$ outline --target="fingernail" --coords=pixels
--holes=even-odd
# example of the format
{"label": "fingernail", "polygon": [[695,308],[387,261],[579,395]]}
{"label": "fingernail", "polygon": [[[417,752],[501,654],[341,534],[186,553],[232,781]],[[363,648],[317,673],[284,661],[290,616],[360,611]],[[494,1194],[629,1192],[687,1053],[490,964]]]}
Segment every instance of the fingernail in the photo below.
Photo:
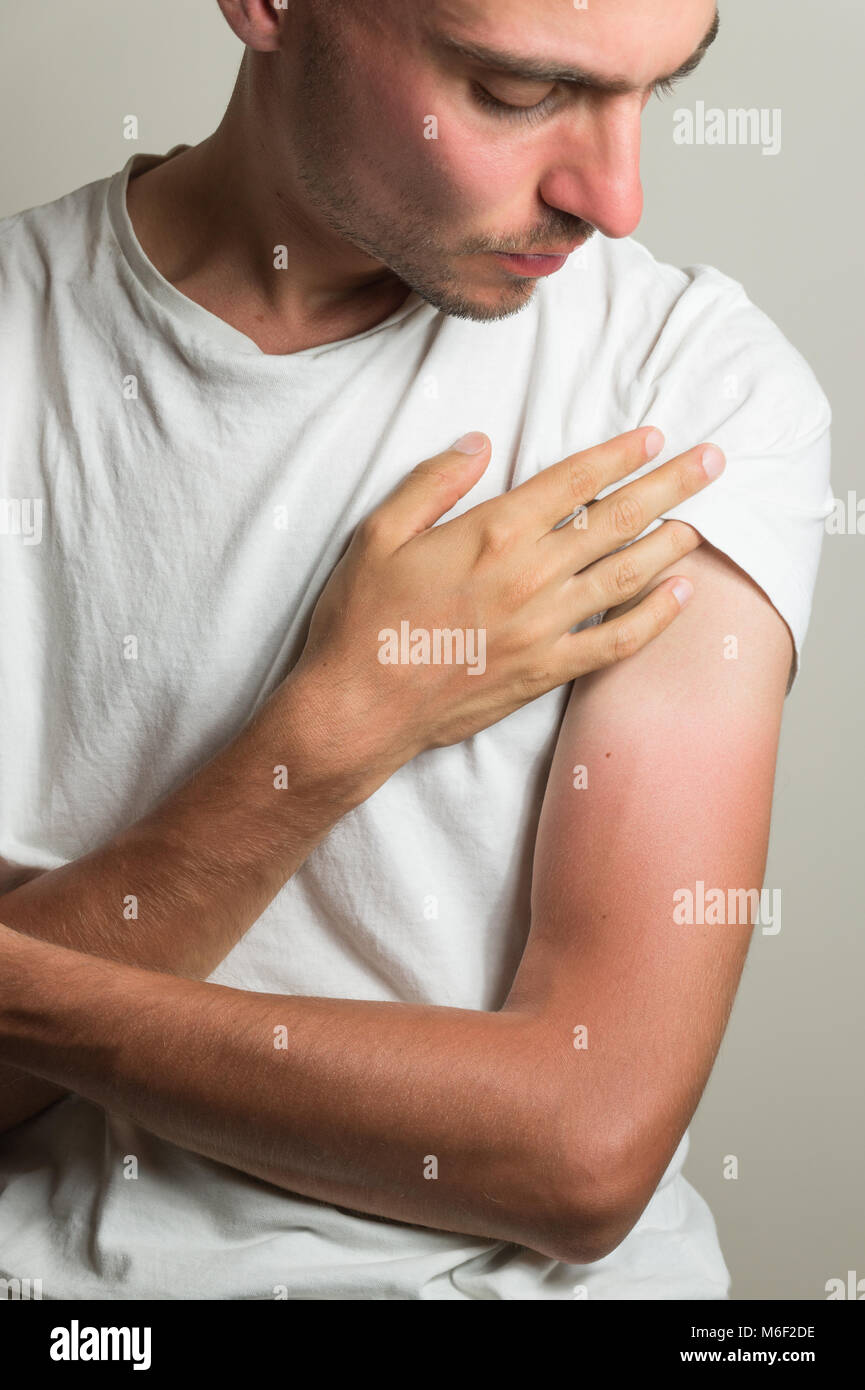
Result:
{"label": "fingernail", "polygon": [[456,441],[452,446],[453,450],[469,454],[475,454],[479,452],[484,448],[487,441],[485,435],[480,432],[474,431],[466,434]]}
{"label": "fingernail", "polygon": [[713,445],[709,445],[702,451],[701,460],[705,472],[710,479],[716,478],[723,472],[725,465],[725,458],[720,449]]}
{"label": "fingernail", "polygon": [[680,607],[684,607],[693,594],[693,587],[686,579],[678,579],[671,585],[672,591],[676,597]]}
{"label": "fingernail", "polygon": [[644,442],[646,451],[646,459],[650,460],[657,456],[663,447],[665,442],[663,434],[657,429],[653,428],[645,438]]}

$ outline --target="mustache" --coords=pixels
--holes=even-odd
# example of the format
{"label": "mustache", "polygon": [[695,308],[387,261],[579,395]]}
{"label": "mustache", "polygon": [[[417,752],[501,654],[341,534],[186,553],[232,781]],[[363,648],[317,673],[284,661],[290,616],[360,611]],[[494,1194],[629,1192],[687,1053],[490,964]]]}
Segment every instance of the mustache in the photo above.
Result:
{"label": "mustache", "polygon": [[464,248],[468,253],[492,251],[510,254],[517,252],[531,252],[535,246],[540,248],[551,245],[568,244],[579,240],[588,241],[595,233],[597,229],[591,224],[581,219],[573,219],[566,225],[557,224],[537,231],[512,238],[505,243],[499,239],[479,238]]}

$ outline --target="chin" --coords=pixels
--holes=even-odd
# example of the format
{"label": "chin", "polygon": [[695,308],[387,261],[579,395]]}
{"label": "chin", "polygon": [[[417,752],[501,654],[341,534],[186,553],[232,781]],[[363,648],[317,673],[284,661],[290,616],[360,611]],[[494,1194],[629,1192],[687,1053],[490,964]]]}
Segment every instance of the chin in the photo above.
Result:
{"label": "chin", "polygon": [[530,284],[520,291],[518,295],[510,294],[498,296],[482,309],[480,317],[490,319],[499,319],[512,316],[523,310],[533,298],[536,291],[536,284]]}
{"label": "chin", "polygon": [[447,283],[435,285],[417,284],[411,287],[422,297],[449,316],[482,322],[499,320],[520,312],[531,301],[537,281],[528,279],[505,285],[481,285],[464,271],[447,278]]}

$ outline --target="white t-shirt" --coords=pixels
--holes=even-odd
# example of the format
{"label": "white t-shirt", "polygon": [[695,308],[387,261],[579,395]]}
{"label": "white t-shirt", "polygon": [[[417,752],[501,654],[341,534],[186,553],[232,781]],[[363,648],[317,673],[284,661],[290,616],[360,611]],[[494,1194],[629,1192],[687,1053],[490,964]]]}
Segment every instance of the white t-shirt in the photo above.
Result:
{"label": "white t-shirt", "polygon": [[[178,292],[148,261],[135,237],[124,203],[131,162],[119,173],[0,224],[0,498],[10,500],[0,550],[0,856],[47,870],[77,858],[138,818],[234,735],[297,659],[314,602],[355,526],[411,468],[473,428],[492,437],[492,464],[457,512],[500,493],[567,454],[648,422],[666,432],[664,459],[707,438],[719,443],[729,459],[724,477],[674,510],[755,579],[791,628],[798,660],[807,625],[825,518],[830,513],[828,404],[808,365],[737,283],[706,265],[682,270],[657,262],[638,242],[595,237],[512,318],[485,324],[445,316],[414,293],[382,324],[352,337],[284,356],[265,355],[249,338]],[[166,1142],[73,1096],[0,1138],[0,1276],[42,1279],[44,1299],[572,1299],[577,1285],[597,1299],[714,1299],[728,1297],[728,1276],[709,1208],[680,1172],[689,1145],[686,1133],[643,1217],[614,1252],[591,1266],[565,1265],[514,1244],[383,1221],[283,1191]],[[569,690],[564,686],[457,746],[423,753],[338,824],[210,978],[245,990],[497,1009],[506,995],[528,935],[531,855],[543,791]],[[127,1154],[138,1157],[138,1179],[128,1179]]]}

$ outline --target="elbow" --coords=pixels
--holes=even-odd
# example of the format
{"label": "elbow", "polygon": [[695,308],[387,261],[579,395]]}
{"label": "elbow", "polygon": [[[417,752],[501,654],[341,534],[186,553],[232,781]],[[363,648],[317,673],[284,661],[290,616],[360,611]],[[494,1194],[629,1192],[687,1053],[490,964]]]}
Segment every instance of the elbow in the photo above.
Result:
{"label": "elbow", "polygon": [[[546,1061],[527,1049],[522,1050],[535,1062],[530,1082],[521,1084],[517,1107],[531,1095],[531,1112],[521,1111],[519,1130],[524,1139],[517,1163],[508,1162],[509,1221],[499,1223],[497,1237],[516,1242],[556,1262],[579,1266],[597,1263],[617,1249],[638,1222],[670,1157],[660,1162],[667,1138],[655,1121],[648,1124],[627,1107],[612,1115],[609,1107],[587,1106],[554,1078],[540,1095],[536,1079],[543,1077]],[[546,1035],[541,1034],[544,1049],[550,1047]],[[513,1133],[512,1109],[507,1118]]]}
{"label": "elbow", "polygon": [[555,1257],[566,1263],[583,1266],[601,1261],[616,1250],[637,1223],[644,1207],[635,1208],[632,1204],[614,1205],[602,1214],[582,1211],[571,1214],[565,1233],[566,1239],[559,1244],[560,1253]]}
{"label": "elbow", "polygon": [[553,1227],[547,1224],[532,1247],[548,1258],[574,1266],[586,1266],[603,1260],[619,1246],[639,1219],[640,1212],[632,1213],[632,1207],[615,1205],[601,1212],[594,1207],[590,1209],[583,1207],[563,1209]]}
{"label": "elbow", "polygon": [[540,1223],[533,1248],[547,1257],[567,1264],[585,1266],[601,1261],[617,1249],[637,1223],[652,1195],[647,1189],[636,1166],[624,1156],[617,1153],[590,1164],[582,1161],[563,1175],[557,1201],[551,1209],[554,1214]]}

